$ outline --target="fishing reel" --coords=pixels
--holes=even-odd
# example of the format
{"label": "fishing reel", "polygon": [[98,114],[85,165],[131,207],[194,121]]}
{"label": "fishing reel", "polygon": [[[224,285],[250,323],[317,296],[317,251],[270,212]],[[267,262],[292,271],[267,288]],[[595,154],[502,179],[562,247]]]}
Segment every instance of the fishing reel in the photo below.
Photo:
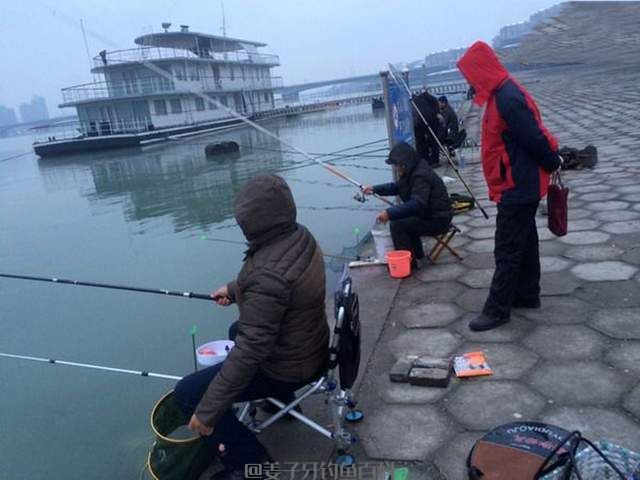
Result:
{"label": "fishing reel", "polygon": [[367,201],[367,198],[363,192],[359,192],[354,195],[353,199],[357,201],[357,202],[364,203]]}

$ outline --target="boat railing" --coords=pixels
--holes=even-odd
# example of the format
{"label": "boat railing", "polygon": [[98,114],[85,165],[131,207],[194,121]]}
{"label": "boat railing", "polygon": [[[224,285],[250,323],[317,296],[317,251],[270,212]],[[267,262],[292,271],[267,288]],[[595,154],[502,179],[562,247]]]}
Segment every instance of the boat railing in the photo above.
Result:
{"label": "boat railing", "polygon": [[148,122],[131,119],[117,119],[113,121],[77,121],[33,129],[35,143],[43,143],[61,140],[80,139],[117,135],[130,134],[135,134],[153,130],[153,125]]}
{"label": "boat railing", "polygon": [[213,60],[223,62],[275,65],[279,65],[279,59],[278,55],[246,51],[247,50],[238,50],[226,52],[214,52],[208,49],[182,49],[159,47],[143,46],[137,48],[118,50],[108,52],[104,51],[93,58],[93,64],[95,68],[103,67],[116,64],[129,63],[135,63],[158,60],[181,59],[208,60]]}
{"label": "boat railing", "polygon": [[117,99],[151,94],[170,93],[188,93],[192,92],[199,93],[269,89],[283,87],[282,77],[251,77],[238,74],[233,77],[195,75],[184,79],[175,78],[171,80],[158,76],[154,76],[124,80],[104,82],[96,82],[78,85],[62,89],[62,105],[66,105],[81,102],[102,99]]}

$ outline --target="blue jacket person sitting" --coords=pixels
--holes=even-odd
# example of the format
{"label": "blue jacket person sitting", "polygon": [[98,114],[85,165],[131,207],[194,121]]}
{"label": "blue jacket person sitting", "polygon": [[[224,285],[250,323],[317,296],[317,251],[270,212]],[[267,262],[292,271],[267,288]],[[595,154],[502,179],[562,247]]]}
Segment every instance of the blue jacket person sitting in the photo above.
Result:
{"label": "blue jacket person sitting", "polygon": [[399,196],[403,203],[388,208],[377,215],[377,220],[383,223],[390,221],[390,229],[395,248],[399,250],[408,250],[412,252],[414,268],[424,255],[421,237],[438,235],[446,232],[450,225],[452,217],[451,201],[443,181],[425,161],[419,158],[415,150],[406,143],[402,142],[393,147],[385,163],[396,166],[398,177],[398,182],[363,187],[363,193],[385,196]]}

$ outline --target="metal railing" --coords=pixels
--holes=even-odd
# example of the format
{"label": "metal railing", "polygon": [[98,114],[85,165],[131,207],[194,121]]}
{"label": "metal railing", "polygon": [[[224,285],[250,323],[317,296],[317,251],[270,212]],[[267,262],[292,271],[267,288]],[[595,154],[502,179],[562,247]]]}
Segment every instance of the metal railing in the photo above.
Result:
{"label": "metal railing", "polygon": [[95,121],[91,122],[77,121],[35,130],[34,133],[36,143],[42,143],[61,140],[88,138],[105,136],[123,134],[134,134],[153,130],[152,125],[147,122],[132,120],[118,119],[112,122],[106,121]]}
{"label": "metal railing", "polygon": [[128,80],[90,83],[69,87],[62,89],[63,105],[86,101],[101,99],[116,99],[164,93],[219,92],[232,91],[269,89],[282,87],[282,77],[269,77],[259,78],[246,76],[244,80],[240,74],[232,77],[197,76],[185,81],[175,78],[171,80],[156,76]]}
{"label": "metal railing", "polygon": [[190,50],[170,48],[145,46],[131,49],[117,50],[98,55],[93,58],[94,67],[102,67],[117,64],[135,62],[139,62],[178,58],[176,59],[213,60],[227,62],[256,64],[279,65],[279,56],[272,54],[268,54],[239,50],[221,53],[205,49],[195,49]]}

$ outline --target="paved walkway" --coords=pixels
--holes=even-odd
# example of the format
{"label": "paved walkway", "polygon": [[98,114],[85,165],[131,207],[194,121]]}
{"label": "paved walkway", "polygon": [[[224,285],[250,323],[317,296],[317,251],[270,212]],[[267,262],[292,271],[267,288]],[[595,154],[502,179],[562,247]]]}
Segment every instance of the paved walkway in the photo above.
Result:
{"label": "paved walkway", "polygon": [[[368,417],[358,430],[367,457],[410,462],[423,473],[410,478],[463,479],[465,459],[474,441],[489,429],[503,423],[520,420],[538,420],[581,431],[591,439],[608,439],[639,451],[640,447],[640,129],[639,68],[596,69],[592,67],[523,78],[539,103],[545,123],[564,145],[582,148],[590,143],[598,147],[599,163],[594,170],[565,172],[564,177],[570,189],[569,235],[557,239],[546,229],[546,217],[538,217],[542,270],[542,308],[538,310],[514,310],[510,324],[485,333],[470,332],[466,324],[483,307],[494,270],[493,248],[496,210],[481,193],[480,197],[491,218],[485,221],[478,209],[453,220],[463,230],[455,242],[465,259],[461,262],[444,254],[442,263],[424,268],[411,278],[401,281],[384,329],[369,363],[359,397]],[[481,379],[454,381],[446,390],[391,383],[387,376],[398,355],[421,354],[444,357],[472,350],[484,350],[496,374]],[[486,191],[477,159],[463,171],[477,193]]]}

